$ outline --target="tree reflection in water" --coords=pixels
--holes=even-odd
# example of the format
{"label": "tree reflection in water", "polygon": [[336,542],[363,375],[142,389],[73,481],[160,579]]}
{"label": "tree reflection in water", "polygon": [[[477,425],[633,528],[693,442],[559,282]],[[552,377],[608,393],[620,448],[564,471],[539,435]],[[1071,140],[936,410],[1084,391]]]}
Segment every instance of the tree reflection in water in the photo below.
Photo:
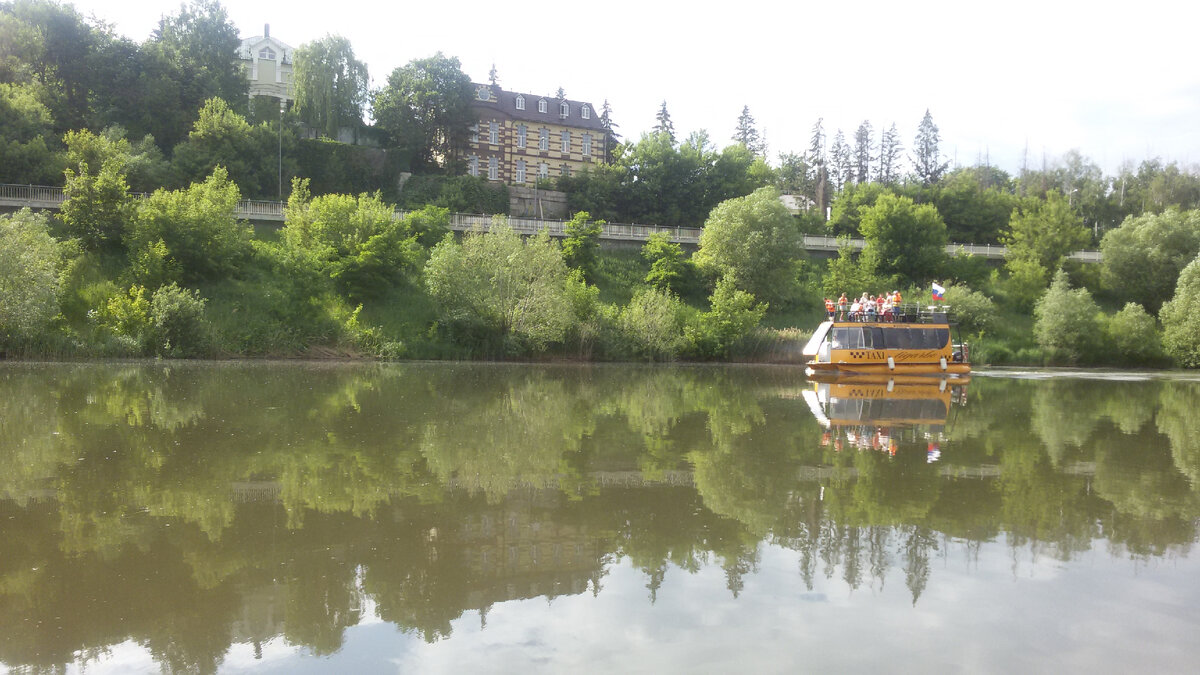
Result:
{"label": "tree reflection in water", "polygon": [[164,668],[210,671],[218,667],[233,641],[261,644],[277,636],[319,655],[335,652],[367,611],[430,642],[452,636],[452,621],[475,609],[484,622],[491,606],[508,600],[602,592],[611,565],[625,559],[645,574],[646,601],[657,601],[666,578],[718,565],[734,598],[756,572],[766,544],[796,551],[799,575],[810,590],[819,576],[881,591],[889,573],[901,575],[914,605],[937,579],[931,562],[952,546],[970,553],[992,540],[1067,560],[1101,541],[1115,556],[1176,556],[1191,549],[1200,505],[1200,383],[975,378],[968,400],[947,413],[938,462],[927,462],[927,430],[891,435],[894,453],[821,443],[824,431],[800,399],[811,385],[792,369],[743,367],[702,368],[419,364],[412,365],[142,364],[60,366],[5,364],[0,369],[0,621],[0,663],[52,669],[130,639],[145,645]]}

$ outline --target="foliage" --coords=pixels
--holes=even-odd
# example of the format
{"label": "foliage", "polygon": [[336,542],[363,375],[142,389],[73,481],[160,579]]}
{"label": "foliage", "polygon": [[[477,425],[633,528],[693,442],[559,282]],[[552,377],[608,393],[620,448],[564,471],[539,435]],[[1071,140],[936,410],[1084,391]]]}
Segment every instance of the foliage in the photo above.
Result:
{"label": "foliage", "polygon": [[389,75],[386,86],[374,95],[373,113],[377,126],[387,134],[392,146],[402,148],[410,154],[413,168],[434,168],[454,157],[457,150],[465,146],[471,118],[470,101],[472,96],[470,79],[461,69],[459,60],[439,53],[431,57],[413,60],[404,66],[397,68]]}
{"label": "foliage", "polygon": [[943,161],[939,147],[940,141],[939,129],[933,122],[931,112],[927,109],[919,125],[913,148],[914,154],[912,158],[917,179],[927,186],[938,182],[948,167],[949,161]]}
{"label": "foliage", "polygon": [[650,269],[644,279],[646,283],[659,290],[680,293],[691,284],[691,278],[694,273],[694,265],[686,257],[680,244],[671,242],[669,233],[659,232],[649,236],[641,251],[641,255],[650,265]]}
{"label": "foliage", "polygon": [[23,209],[17,213],[0,215],[0,348],[12,347],[15,343],[33,338],[48,325],[58,311],[60,247],[50,234],[46,216]]}
{"label": "foliage", "polygon": [[127,249],[136,252],[161,242],[165,243],[169,258],[166,265],[178,265],[182,281],[214,280],[234,274],[249,254],[250,227],[236,220],[236,209],[240,196],[237,186],[230,182],[223,168],[218,167],[204,182],[194,184],[183,190],[157,190],[140,204],[127,241]]}
{"label": "foliage", "polygon": [[366,64],[356,58],[349,40],[340,36],[328,35],[323,38],[303,45],[295,53],[294,70],[296,110],[302,121],[331,138],[337,139],[339,128],[343,126],[361,126],[368,94],[369,78]]}
{"label": "foliage", "polygon": [[1045,270],[1055,270],[1069,254],[1081,248],[1088,240],[1088,232],[1083,228],[1081,218],[1074,212],[1067,200],[1056,191],[1047,192],[1045,201],[1026,198],[1014,209],[1010,217],[1008,230],[1003,235],[1002,242],[1007,248],[1006,260],[1034,261]]}
{"label": "foliage", "polygon": [[1164,330],[1162,342],[1166,352],[1182,366],[1192,368],[1200,367],[1200,257],[1197,257],[1183,269],[1179,276],[1173,298],[1163,305],[1160,315]]}
{"label": "foliage", "polygon": [[1150,312],[1156,312],[1174,293],[1176,280],[1184,267],[1200,253],[1200,210],[1181,212],[1174,209],[1168,209],[1158,214],[1150,213],[1128,218],[1117,228],[1106,233],[1101,241],[1102,262],[1102,279],[1106,288],[1119,300],[1143,304]]}
{"label": "foliage", "polygon": [[357,197],[346,195],[325,195],[314,198],[309,193],[306,180],[296,179],[285,212],[284,242],[291,248],[312,260],[319,271],[333,279],[339,290],[355,301],[376,296],[402,279],[415,275],[421,262],[423,250],[409,229],[407,221],[398,220],[391,205],[384,203],[378,194],[362,194]]}
{"label": "foliage", "polygon": [[400,199],[400,206],[405,209],[415,209],[430,205],[446,208],[453,213],[484,214],[488,215],[507,214],[509,210],[509,196],[506,186],[490,183],[485,178],[466,175],[456,176],[422,175],[412,177],[404,184]]}
{"label": "foliage", "polygon": [[748,105],[746,105],[739,116],[732,140],[742,145],[754,155],[763,155],[765,151],[765,143],[756,127],[755,121],[749,110]]}
{"label": "foliage", "polygon": [[403,224],[417,240],[420,245],[426,248],[431,248],[444,238],[449,231],[450,219],[449,211],[445,208],[429,205],[403,215]]}
{"label": "foliage", "polygon": [[70,235],[79,238],[85,247],[92,250],[119,248],[129,223],[136,209],[123,174],[124,160],[118,157],[109,157],[99,164],[99,171],[95,174],[90,173],[88,164],[81,162],[78,166],[78,173],[69,168],[65,170],[66,183],[64,194],[65,198],[58,216]]}
{"label": "foliage", "polygon": [[909,198],[883,193],[873,206],[862,211],[861,227],[866,243],[863,257],[869,260],[874,273],[882,277],[895,279],[903,283],[921,284],[939,274],[946,259],[946,227],[935,207],[927,204],[917,205]]}
{"label": "foliage", "polygon": [[860,222],[863,212],[873,206],[882,195],[894,194],[888,187],[875,183],[864,183],[856,185],[848,185],[832,203],[830,220],[826,224],[827,231],[836,236],[848,235],[856,237],[861,236]]}
{"label": "foliage", "polygon": [[1028,311],[1029,307],[1042,295],[1046,288],[1049,276],[1047,270],[1033,260],[1016,259],[1006,262],[1005,266],[1009,273],[1008,277],[1002,282],[1005,298],[1011,306]]}
{"label": "foliage", "polygon": [[969,167],[954,170],[932,189],[933,202],[946,223],[948,236],[951,241],[976,244],[998,243],[1002,232],[1008,227],[1010,217],[1019,200],[1011,193],[1010,180],[1005,172],[989,167]]}
{"label": "foliage", "polygon": [[497,218],[488,233],[477,231],[467,234],[459,245],[450,234],[434,248],[425,267],[427,289],[440,306],[443,320],[455,331],[455,338],[488,347],[498,340],[506,351],[542,351],[546,346],[563,338],[572,321],[571,306],[566,291],[568,271],[558,247],[546,232],[524,241],[503,219]]}
{"label": "foliage", "polygon": [[39,101],[35,88],[30,85],[16,85],[0,83],[0,181],[9,183],[56,182],[61,169],[47,142],[47,138],[52,138],[52,120],[49,109]]}
{"label": "foliage", "polygon": [[1099,330],[1097,319],[1099,309],[1086,289],[1070,289],[1067,273],[1060,269],[1056,273],[1050,286],[1034,308],[1034,335],[1039,345],[1050,354],[1074,363],[1093,354]]}
{"label": "foliage", "polygon": [[1154,318],[1139,304],[1131,302],[1105,322],[1106,349],[1111,349],[1119,363],[1148,364],[1162,360],[1163,352],[1160,339]]}
{"label": "foliage", "polygon": [[562,252],[564,260],[569,267],[580,270],[587,279],[594,279],[595,272],[594,267],[600,238],[605,224],[603,220],[590,220],[590,214],[584,211],[579,211],[564,225],[565,237],[562,242]]}
{"label": "foliage", "polygon": [[84,164],[93,169],[102,167],[107,163],[113,163],[126,180],[130,190],[148,192],[169,183],[171,167],[149,134],[135,144],[127,140],[124,129],[118,126],[110,126],[98,134],[86,129],[69,131],[62,137],[67,149],[66,161],[67,167],[78,167]]}
{"label": "foliage", "polygon": [[998,314],[994,302],[981,292],[971,290],[967,285],[951,285],[946,288],[945,301],[952,309],[955,317],[962,330],[969,334],[986,333],[991,333],[998,320]]}
{"label": "foliage", "polygon": [[248,198],[280,197],[283,174],[291,175],[295,173],[294,153],[295,137],[290,130],[285,134],[266,122],[253,127],[222,99],[214,98],[206,101],[186,141],[175,148],[173,164],[179,177],[186,182],[197,181],[208,175],[217,167],[223,167],[229,177]]}
{"label": "foliage", "polygon": [[620,331],[626,340],[626,345],[636,357],[652,361],[674,359],[683,345],[682,333],[684,306],[673,294],[655,289],[646,288],[636,291],[629,304],[621,310],[618,320]]}
{"label": "foliage", "polygon": [[688,323],[685,334],[692,349],[700,358],[728,358],[731,347],[759,324],[767,310],[767,304],[757,303],[753,295],[738,289],[731,279],[721,278],[710,298],[710,310],[702,314],[695,320]]}
{"label": "foliage", "polygon": [[311,191],[315,194],[355,194],[380,190],[385,197],[396,195],[399,169],[384,150],[336,142],[328,139],[302,139],[297,142],[295,149],[295,173],[309,180]]}
{"label": "foliage", "polygon": [[761,188],[748,196],[722,202],[710,213],[700,240],[700,248],[692,259],[700,271],[714,277],[728,277],[738,287],[771,304],[781,307],[792,301],[796,288],[797,263],[804,258],[803,239],[790,215],[780,201],[774,188]]}
{"label": "foliage", "polygon": [[147,289],[143,286],[135,284],[128,289],[127,293],[113,296],[96,312],[94,318],[98,326],[114,335],[129,338],[137,348],[139,352],[151,337],[154,326],[151,308],[151,299],[147,295]]}
{"label": "foliage", "polygon": [[154,350],[161,356],[178,357],[196,357],[206,353],[210,344],[207,334],[207,327],[204,317],[205,300],[194,290],[183,289],[173,282],[154,291],[151,302],[152,337]]}
{"label": "foliage", "polygon": [[843,293],[848,293],[848,297],[857,297],[860,293],[880,285],[869,260],[858,254],[855,248],[850,245],[847,238],[841,239],[837,257],[827,260],[826,271],[822,279],[821,288],[824,297],[836,299]]}

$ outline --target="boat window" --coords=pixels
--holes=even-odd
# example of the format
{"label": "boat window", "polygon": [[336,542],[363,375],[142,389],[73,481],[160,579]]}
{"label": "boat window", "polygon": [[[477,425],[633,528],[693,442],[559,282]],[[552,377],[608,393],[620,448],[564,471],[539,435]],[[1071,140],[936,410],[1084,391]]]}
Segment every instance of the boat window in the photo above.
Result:
{"label": "boat window", "polygon": [[886,337],[886,348],[893,349],[911,349],[910,329],[906,328],[895,328],[887,330]]}
{"label": "boat window", "polygon": [[855,349],[863,347],[863,332],[861,327],[833,328],[833,349]]}
{"label": "boat window", "polygon": [[940,349],[946,346],[950,339],[950,332],[948,328],[944,329],[936,329],[937,341],[935,348]]}
{"label": "boat window", "polygon": [[880,327],[864,327],[864,348],[885,349],[884,329]]}

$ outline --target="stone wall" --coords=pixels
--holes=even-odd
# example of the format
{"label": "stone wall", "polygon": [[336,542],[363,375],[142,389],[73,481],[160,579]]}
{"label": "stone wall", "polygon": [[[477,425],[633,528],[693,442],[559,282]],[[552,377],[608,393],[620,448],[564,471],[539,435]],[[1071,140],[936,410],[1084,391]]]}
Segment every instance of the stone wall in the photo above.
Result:
{"label": "stone wall", "polygon": [[509,186],[510,204],[509,215],[513,217],[526,218],[536,218],[566,220],[568,216],[568,210],[566,194],[562,192],[518,186]]}

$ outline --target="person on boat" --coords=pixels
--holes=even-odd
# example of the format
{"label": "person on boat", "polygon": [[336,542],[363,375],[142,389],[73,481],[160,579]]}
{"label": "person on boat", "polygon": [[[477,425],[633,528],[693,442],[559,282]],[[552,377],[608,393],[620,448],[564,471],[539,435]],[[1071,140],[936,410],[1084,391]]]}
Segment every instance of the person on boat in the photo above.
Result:
{"label": "person on boat", "polygon": [[868,296],[865,305],[866,321],[873,322],[876,320],[876,305],[874,300]]}
{"label": "person on boat", "polygon": [[851,322],[860,320],[861,315],[862,311],[862,306],[860,301],[856,300],[850,307],[849,319]]}
{"label": "person on boat", "polygon": [[835,312],[835,308],[834,301],[829,298],[825,298],[824,302],[827,314],[827,320],[833,320]]}
{"label": "person on boat", "polygon": [[844,318],[846,313],[849,309],[849,305],[845,291],[840,296],[837,303],[837,307],[839,314],[839,318]]}
{"label": "person on boat", "polygon": [[881,312],[884,322],[892,322],[894,318],[894,310],[893,305],[890,299],[885,297],[882,302],[881,308]]}

